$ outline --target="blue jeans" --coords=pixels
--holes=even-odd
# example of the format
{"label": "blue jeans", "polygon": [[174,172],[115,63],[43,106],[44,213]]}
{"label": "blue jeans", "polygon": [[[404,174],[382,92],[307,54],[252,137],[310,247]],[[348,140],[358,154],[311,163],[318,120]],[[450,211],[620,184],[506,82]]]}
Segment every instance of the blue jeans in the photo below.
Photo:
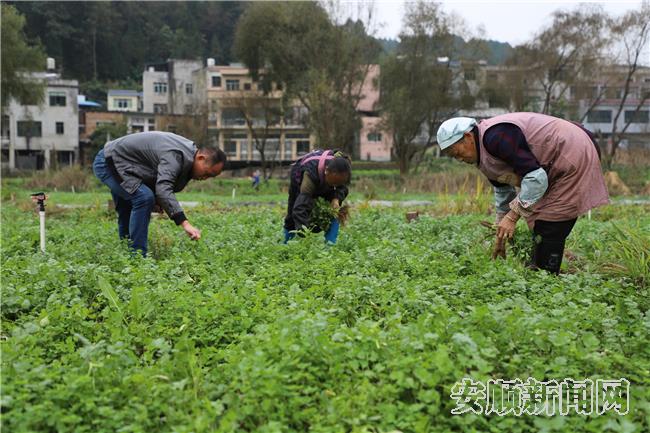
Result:
{"label": "blue jeans", "polygon": [[131,247],[135,251],[140,251],[145,258],[147,253],[148,232],[148,228],[152,211],[155,203],[155,196],[151,189],[142,183],[135,192],[131,194],[124,190],[107,165],[103,150],[102,148],[95,158],[93,165],[93,170],[97,178],[103,183],[108,186],[111,192],[118,216],[118,231],[120,239],[128,239]]}

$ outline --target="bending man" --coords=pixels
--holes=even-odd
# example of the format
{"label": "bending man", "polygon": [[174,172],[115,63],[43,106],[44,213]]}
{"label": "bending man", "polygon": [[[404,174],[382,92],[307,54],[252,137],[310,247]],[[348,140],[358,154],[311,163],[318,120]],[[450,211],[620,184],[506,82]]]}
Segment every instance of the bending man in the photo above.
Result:
{"label": "bending man", "polygon": [[203,148],[198,150],[193,142],[181,136],[172,133],[155,131],[132,134],[108,142],[95,158],[93,168],[95,174],[111,191],[118,216],[118,231],[121,239],[128,238],[132,249],[140,251],[144,257],[147,253],[148,228],[154,204],[158,203],[167,214],[176,224],[181,226],[192,240],[200,240],[201,232],[190,224],[174,193],[182,190],[191,179],[202,180],[218,176],[223,170],[226,160],[226,154],[218,149]]}

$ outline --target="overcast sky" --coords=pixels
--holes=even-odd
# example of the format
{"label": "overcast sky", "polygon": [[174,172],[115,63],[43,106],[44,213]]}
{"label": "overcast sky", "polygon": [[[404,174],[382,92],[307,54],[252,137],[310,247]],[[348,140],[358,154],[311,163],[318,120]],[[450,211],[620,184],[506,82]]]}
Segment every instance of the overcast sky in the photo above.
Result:
{"label": "overcast sky", "polygon": [[[521,0],[517,1],[491,0],[443,0],[443,9],[449,13],[454,12],[463,17],[468,24],[475,30],[482,24],[486,38],[509,43],[513,46],[525,42],[538,30],[551,22],[550,16],[556,9],[565,9],[570,10],[576,7],[580,2],[576,1]],[[377,22],[385,25],[378,29],[377,36],[387,38],[396,38],[401,28],[405,0],[375,0],[375,8],[377,15]],[[642,1],[618,0],[592,1],[603,5],[605,11],[615,16],[620,15],[631,9],[639,9]]]}

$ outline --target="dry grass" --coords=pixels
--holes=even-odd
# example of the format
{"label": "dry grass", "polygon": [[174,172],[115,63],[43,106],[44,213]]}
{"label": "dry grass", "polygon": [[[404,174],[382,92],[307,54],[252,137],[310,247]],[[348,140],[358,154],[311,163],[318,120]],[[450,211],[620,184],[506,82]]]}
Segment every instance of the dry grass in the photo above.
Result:
{"label": "dry grass", "polygon": [[619,150],[615,156],[612,168],[619,174],[621,180],[629,189],[631,194],[650,195],[650,149],[632,149],[628,150]]}
{"label": "dry grass", "polygon": [[631,191],[629,187],[624,183],[617,172],[613,171],[607,171],[604,175],[606,185],[610,195],[630,195]]}
{"label": "dry grass", "polygon": [[385,193],[400,193],[404,194],[411,193],[456,194],[479,195],[487,191],[491,191],[491,186],[478,170],[471,170],[447,171],[432,173],[424,173],[401,178],[397,176],[390,178],[362,177],[354,182],[353,189],[362,192],[367,199],[373,199],[378,196],[378,192]]}
{"label": "dry grass", "polygon": [[93,178],[89,170],[76,165],[53,171],[36,173],[29,179],[25,183],[25,187],[34,190],[52,190],[69,191],[82,192],[94,188]]}
{"label": "dry grass", "polygon": [[650,167],[650,149],[631,149],[625,150],[621,149],[617,151],[613,163],[628,166],[633,166]]}

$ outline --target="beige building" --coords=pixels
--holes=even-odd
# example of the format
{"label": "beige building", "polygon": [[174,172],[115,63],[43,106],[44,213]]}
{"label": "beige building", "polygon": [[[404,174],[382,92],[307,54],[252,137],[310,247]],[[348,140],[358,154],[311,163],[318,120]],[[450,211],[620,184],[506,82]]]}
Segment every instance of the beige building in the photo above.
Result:
{"label": "beige building", "polygon": [[264,149],[265,160],[285,161],[294,160],[307,153],[313,148],[313,138],[304,126],[305,110],[297,103],[290,107],[282,107],[282,90],[275,86],[267,95],[262,91],[259,83],[253,81],[247,68],[240,64],[222,65],[215,65],[213,59],[208,59],[206,66],[192,73],[196,84],[197,96],[194,103],[198,110],[207,113],[208,142],[221,147],[232,161],[260,161],[261,157],[258,147]]}
{"label": "beige building", "polygon": [[[264,149],[264,159],[278,161],[292,161],[307,153],[314,148],[315,139],[306,126],[308,115],[306,108],[296,99],[287,107],[283,106],[283,90],[276,85],[265,94],[260,87],[260,83],[253,81],[248,69],[243,64],[216,65],[214,59],[208,58],[204,66],[199,61],[171,59],[163,64],[148,65],[143,75],[143,112],[159,115],[188,113],[206,121],[205,143],[221,147],[232,161],[259,161],[262,157],[259,148]],[[381,118],[375,107],[381,93],[374,85],[380,74],[380,65],[369,65],[367,77],[362,86],[363,97],[358,105],[357,110],[361,117],[362,127],[358,134],[358,157],[365,160],[386,161],[391,160],[392,138],[390,133],[382,130]],[[166,126],[156,125],[166,131]]]}
{"label": "beige building", "polygon": [[107,109],[110,111],[133,112],[142,111],[141,108],[142,93],[134,90],[130,90],[110,89],[107,94]]}

